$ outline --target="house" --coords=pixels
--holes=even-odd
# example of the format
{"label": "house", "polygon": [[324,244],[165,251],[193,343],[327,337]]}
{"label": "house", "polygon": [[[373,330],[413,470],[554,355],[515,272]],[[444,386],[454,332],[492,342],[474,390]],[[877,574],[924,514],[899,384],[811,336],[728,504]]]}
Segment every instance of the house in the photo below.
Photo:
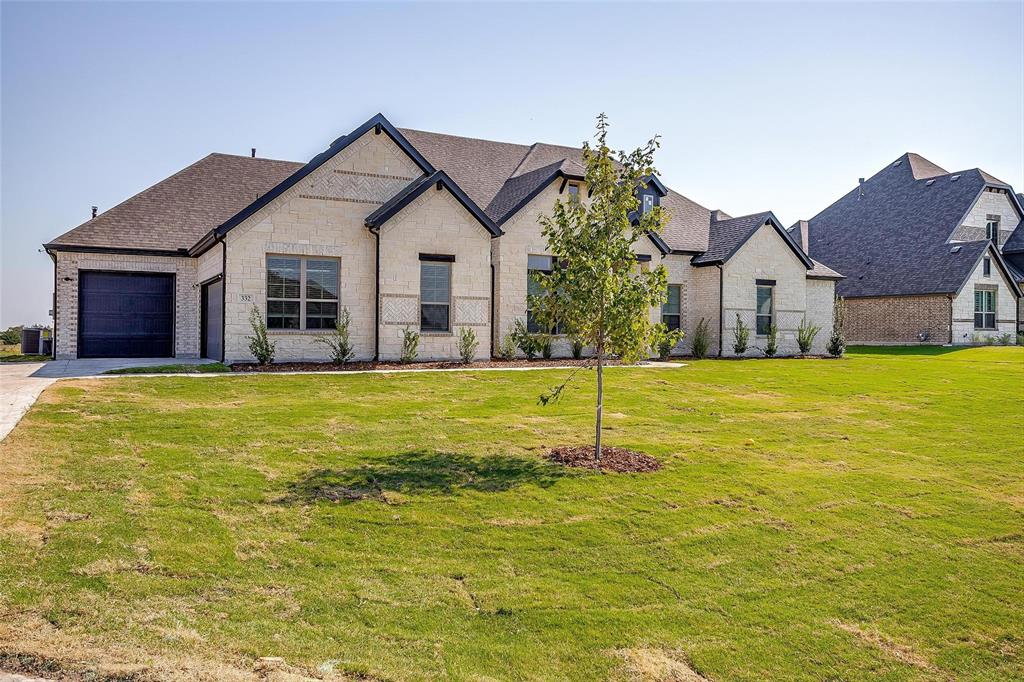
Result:
{"label": "house", "polygon": [[1010,186],[978,168],[950,173],[915,153],[905,153],[810,220],[799,222],[789,229],[809,255],[829,263],[847,276],[837,284],[837,294],[845,299],[847,340],[852,343],[903,344],[907,343],[966,344],[1016,332],[1024,320],[1021,286],[1024,281],[1024,212],[1021,199]]}
{"label": "house", "polygon": [[[394,360],[400,356],[404,328],[421,331],[420,359],[457,359],[457,332],[465,326],[477,331],[479,357],[486,359],[519,319],[533,324],[526,306],[531,271],[552,267],[538,220],[559,199],[586,200],[582,149],[545,144],[520,145],[397,128],[378,114],[303,164],[214,153],[44,245],[55,264],[55,352],[57,358],[142,356],[249,360],[250,312],[254,307],[264,315],[280,360],[327,360],[327,348],[315,340],[333,325],[341,307],[349,309],[357,359]],[[638,191],[641,211],[660,204],[670,215],[659,234],[651,234],[634,245],[640,267],[665,264],[669,281],[668,303],[650,315],[689,334],[677,352],[686,353],[700,318],[707,319],[714,352],[731,353],[731,333],[737,314],[763,333],[772,322],[778,327],[780,353],[796,353],[795,327],[805,318],[822,328],[813,350],[822,352],[831,324],[836,272],[810,259],[770,212],[735,218],[703,207],[664,185],[652,177]],[[568,340],[556,337],[555,354],[569,353]]]}

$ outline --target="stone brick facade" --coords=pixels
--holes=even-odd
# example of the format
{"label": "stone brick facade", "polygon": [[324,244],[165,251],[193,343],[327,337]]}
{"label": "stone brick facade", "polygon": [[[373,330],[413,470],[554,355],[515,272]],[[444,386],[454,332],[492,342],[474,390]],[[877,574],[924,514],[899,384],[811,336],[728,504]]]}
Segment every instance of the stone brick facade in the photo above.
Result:
{"label": "stone brick facade", "polygon": [[134,272],[162,272],[175,274],[175,331],[174,348],[175,358],[197,358],[199,353],[198,319],[199,295],[196,276],[197,270],[196,259],[184,257],[173,257],[87,253],[57,251],[56,256],[57,293],[56,300],[56,359],[75,359],[78,354],[78,321],[79,275],[81,271],[96,270]]}
{"label": "stone brick facade", "polygon": [[[979,342],[991,337],[1016,333],[1018,308],[1018,301],[1010,283],[1006,278],[993,257],[989,254],[992,258],[989,276],[985,276],[983,262],[979,262],[952,303],[953,321],[953,343],[958,345]],[[996,291],[996,330],[975,328],[974,311],[974,296],[977,289],[992,289]]]}
{"label": "stone brick facade", "polygon": [[983,191],[966,216],[950,237],[950,241],[972,241],[986,239],[986,224],[990,215],[1000,216],[999,242],[1000,246],[1005,243],[1021,220],[1006,191],[999,189],[989,188]]}
{"label": "stone brick facade", "polygon": [[756,279],[774,280],[774,322],[778,328],[777,342],[779,355],[798,354],[797,329],[803,320],[820,328],[812,346],[812,353],[824,354],[832,323],[832,301],[834,297],[834,282],[830,280],[808,280],[806,266],[769,224],[758,229],[739,250],[723,265],[722,312],[724,319],[723,356],[735,356],[734,345],[737,316],[752,331],[745,356],[761,356],[768,337],[756,335]]}
{"label": "stone brick facade", "polygon": [[[859,297],[846,299],[845,335],[848,343],[895,344],[945,344],[950,342],[951,300],[947,294],[918,296]],[[923,342],[919,334],[926,334],[927,338]]]}

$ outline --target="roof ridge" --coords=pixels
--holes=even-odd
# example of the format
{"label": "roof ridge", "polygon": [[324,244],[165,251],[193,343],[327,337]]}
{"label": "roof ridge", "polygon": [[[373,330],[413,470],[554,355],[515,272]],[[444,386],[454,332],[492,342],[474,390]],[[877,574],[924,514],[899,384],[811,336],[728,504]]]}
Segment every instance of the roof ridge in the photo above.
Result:
{"label": "roof ridge", "polygon": [[292,164],[303,165],[303,162],[284,159],[278,159],[266,157],[256,157],[249,155],[245,155],[220,152],[210,152],[207,156],[202,158],[208,158],[213,156],[233,158],[246,159],[257,161],[268,161],[282,163],[288,163]]}
{"label": "roof ridge", "polygon": [[527,150],[506,180],[511,179],[516,177],[519,170],[534,151],[539,143],[535,142],[528,146]]}
{"label": "roof ridge", "polygon": [[406,131],[423,134],[432,135],[468,140],[526,148],[532,146],[526,144],[493,139],[467,136],[412,128],[400,127],[398,131]]}

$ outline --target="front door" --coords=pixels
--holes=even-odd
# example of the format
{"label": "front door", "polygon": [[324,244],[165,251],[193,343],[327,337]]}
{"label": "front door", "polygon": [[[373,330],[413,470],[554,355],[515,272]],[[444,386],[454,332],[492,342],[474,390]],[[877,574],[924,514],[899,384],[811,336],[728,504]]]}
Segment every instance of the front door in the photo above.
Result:
{"label": "front door", "polygon": [[202,285],[201,310],[201,357],[218,361],[223,359],[223,279],[218,280]]}

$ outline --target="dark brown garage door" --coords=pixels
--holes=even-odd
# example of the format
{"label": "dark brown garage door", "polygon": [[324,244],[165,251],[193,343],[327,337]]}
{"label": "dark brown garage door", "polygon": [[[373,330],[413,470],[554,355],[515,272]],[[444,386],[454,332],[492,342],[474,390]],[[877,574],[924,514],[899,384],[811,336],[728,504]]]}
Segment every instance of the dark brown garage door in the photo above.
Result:
{"label": "dark brown garage door", "polygon": [[79,312],[78,357],[171,357],[173,353],[174,319],[174,274],[145,273],[81,271],[79,279]]}

